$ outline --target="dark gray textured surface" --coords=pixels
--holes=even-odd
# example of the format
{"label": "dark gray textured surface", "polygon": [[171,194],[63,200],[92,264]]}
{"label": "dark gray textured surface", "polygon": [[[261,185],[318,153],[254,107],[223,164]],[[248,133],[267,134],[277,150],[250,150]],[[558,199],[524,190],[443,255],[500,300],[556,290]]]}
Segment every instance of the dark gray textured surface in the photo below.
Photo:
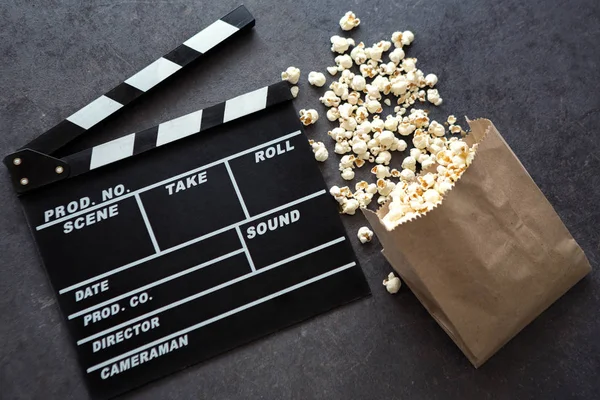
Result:
{"label": "dark gray textured surface", "polygon": [[[317,107],[317,90],[306,83],[307,73],[334,64],[327,38],[340,32],[336,21],[350,8],[362,19],[362,26],[351,35],[370,43],[390,36],[394,30],[412,29],[417,39],[407,54],[416,56],[423,71],[438,73],[444,105],[433,114],[491,118],[588,255],[594,271],[477,371],[473,368],[407,289],[394,296],[387,295],[380,282],[390,270],[376,241],[362,247],[353,234],[365,222],[361,216],[343,217],[373,292],[373,296],[155,382],[125,397],[133,399],[319,399],[414,398],[419,399],[524,398],[597,398],[600,388],[597,375],[600,368],[600,202],[600,143],[598,131],[600,124],[600,4],[596,1],[421,1],[320,2],[304,1],[249,1],[245,3],[258,20],[255,32],[176,79],[113,121],[99,134],[75,144],[71,149],[88,147],[92,143],[136,131],[278,80],[280,71],[293,64],[303,71],[296,108]],[[4,0],[0,5],[0,153],[2,157],[132,74],[238,4],[236,0],[215,2],[187,0],[153,1]],[[68,335],[4,167],[0,173],[0,399],[87,399],[87,394]],[[309,136],[325,141],[333,158],[322,167],[329,185],[342,183],[327,132],[328,126],[323,113],[321,122],[307,130]]]}

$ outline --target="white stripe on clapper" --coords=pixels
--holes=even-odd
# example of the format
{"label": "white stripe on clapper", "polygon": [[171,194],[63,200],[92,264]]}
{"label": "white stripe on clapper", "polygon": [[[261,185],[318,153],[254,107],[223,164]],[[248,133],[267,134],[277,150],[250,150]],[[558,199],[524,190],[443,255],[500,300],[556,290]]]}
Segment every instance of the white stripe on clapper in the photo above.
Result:
{"label": "white stripe on clapper", "polygon": [[184,45],[202,53],[206,52],[239,30],[240,29],[221,20],[217,20],[212,24],[183,43]]}
{"label": "white stripe on clapper", "polygon": [[128,84],[144,92],[147,91],[173,74],[183,67],[171,61],[161,57],[125,81]]}
{"label": "white stripe on clapper", "polygon": [[158,129],[156,145],[157,147],[180,139],[199,132],[201,128],[202,112],[204,111],[200,110],[169,121],[163,123],[158,126]]}
{"label": "white stripe on clapper", "polygon": [[135,133],[133,134],[127,135],[103,144],[93,147],[90,163],[90,170],[103,166],[128,157],[132,156],[133,154],[135,138]]}
{"label": "white stripe on clapper", "polygon": [[71,122],[87,130],[124,106],[120,103],[103,95],[90,103],[67,118]]}
{"label": "white stripe on clapper", "polygon": [[267,97],[268,93],[268,86],[267,86],[226,101],[223,121],[224,123],[244,116],[266,108]]}

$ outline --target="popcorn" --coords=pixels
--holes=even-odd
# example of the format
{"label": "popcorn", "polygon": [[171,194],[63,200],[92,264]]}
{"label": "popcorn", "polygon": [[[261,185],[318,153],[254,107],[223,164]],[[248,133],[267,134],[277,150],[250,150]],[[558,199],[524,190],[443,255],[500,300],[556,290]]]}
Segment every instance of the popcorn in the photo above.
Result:
{"label": "popcorn", "polygon": [[342,172],[345,169],[352,168],[355,158],[353,155],[346,155],[341,158],[341,159],[339,163],[339,168]]}
{"label": "popcorn", "polygon": [[332,44],[331,50],[332,52],[336,52],[341,54],[345,53],[348,49],[350,45],[354,45],[354,40],[341,37],[337,35],[335,35],[330,38],[330,40]]}
{"label": "popcorn", "polygon": [[333,76],[335,76],[339,71],[337,66],[331,66],[326,68],[329,74]]}
{"label": "popcorn", "polygon": [[325,75],[319,72],[311,71],[308,76],[308,80],[310,84],[314,86],[321,87],[325,85],[326,81]]}
{"label": "popcorn", "polygon": [[347,84],[336,81],[335,81],[331,83],[329,87],[334,94],[341,97],[347,94],[348,92],[348,86]]}
{"label": "popcorn", "polygon": [[420,135],[416,135],[414,136],[412,141],[415,148],[420,149],[424,149],[428,147],[430,143],[430,136],[427,134],[422,134]]}
{"label": "popcorn", "polygon": [[366,64],[362,64],[359,68],[361,75],[364,77],[374,78],[378,73],[378,71],[374,66]]}
{"label": "popcorn", "polygon": [[386,288],[387,291],[391,294],[396,294],[399,290],[401,286],[401,282],[399,278],[394,275],[394,273],[390,273],[387,278],[383,280],[383,284]]}
{"label": "popcorn", "polygon": [[352,146],[352,150],[354,153],[359,155],[364,153],[367,152],[367,145],[364,141],[360,140],[361,141],[358,141]]}
{"label": "popcorn", "polygon": [[374,116],[373,120],[371,122],[371,128],[373,132],[382,132],[385,126],[384,121],[379,118],[378,116]]}
{"label": "popcorn", "polygon": [[437,190],[433,189],[429,189],[424,192],[423,197],[423,198],[426,202],[431,204],[436,205],[441,202],[441,198],[440,194]]}
{"label": "popcorn", "polygon": [[328,152],[323,142],[315,142],[312,140],[308,141],[311,145],[316,160],[320,162],[324,162],[328,157]]}
{"label": "popcorn", "polygon": [[366,193],[373,194],[377,193],[377,185],[374,183],[372,183],[368,185],[368,186],[365,190]]}
{"label": "popcorn", "polygon": [[390,148],[395,139],[394,133],[388,130],[383,130],[379,136],[378,137],[379,142],[381,146],[386,148]]}
{"label": "popcorn", "polygon": [[338,107],[340,103],[341,99],[332,91],[326,91],[323,96],[318,99],[326,106],[329,107]]}
{"label": "popcorn", "polygon": [[374,46],[375,47],[371,47],[365,48],[365,52],[368,58],[374,61],[381,61],[382,57],[384,51],[382,47]]}
{"label": "popcorn", "polygon": [[434,74],[429,74],[425,76],[425,84],[430,87],[432,88],[436,85],[438,81],[438,77]]}
{"label": "popcorn", "polygon": [[367,99],[374,99],[378,100],[382,97],[378,87],[376,85],[370,84],[366,84]]}
{"label": "popcorn", "polygon": [[356,107],[348,103],[343,103],[345,104],[341,104],[338,108],[339,113],[341,118],[348,119],[346,118],[351,118]]}
{"label": "popcorn", "polygon": [[334,60],[337,66],[338,66],[338,70],[343,71],[341,70],[346,70],[352,67],[353,63],[353,62],[352,58],[348,55],[344,54],[344,55],[337,56]]}
{"label": "popcorn", "polygon": [[356,129],[357,123],[355,119],[355,118],[350,117],[350,118],[343,119],[343,120],[340,125],[340,127],[341,127],[348,131],[353,131]]}
{"label": "popcorn", "polygon": [[387,106],[391,106],[391,102],[389,98],[388,100],[387,97],[384,101],[384,102]]}
{"label": "popcorn", "polygon": [[411,149],[410,150],[410,157],[414,158],[416,160],[423,154],[422,150],[421,150],[417,148],[413,148]]}
{"label": "popcorn", "polygon": [[395,183],[390,180],[381,178],[377,180],[377,184],[378,192],[381,196],[388,196],[392,191],[395,187]]}
{"label": "popcorn", "polygon": [[372,130],[372,125],[367,119],[369,115],[368,110],[364,107],[358,107],[355,112],[356,116],[357,123],[360,122],[360,126],[359,127],[362,132],[366,133],[370,133]]}
{"label": "popcorn", "polygon": [[381,151],[377,156],[375,160],[376,163],[379,164],[389,165],[389,164],[391,160],[391,153],[388,151]]}
{"label": "popcorn", "polygon": [[416,126],[408,122],[402,122],[398,127],[398,132],[400,135],[407,136],[411,134],[415,131],[416,127]]}
{"label": "popcorn", "polygon": [[292,86],[290,89],[291,93],[293,97],[293,98],[297,98],[299,91],[299,90],[298,86]]}
{"label": "popcorn", "polygon": [[337,121],[340,117],[340,113],[337,107],[332,107],[327,111],[326,115],[328,120],[334,122],[332,121]]}
{"label": "popcorn", "polygon": [[405,181],[411,181],[415,179],[415,173],[413,170],[409,169],[403,169],[400,173],[400,178]]}
{"label": "popcorn", "polygon": [[341,177],[345,180],[350,180],[354,179],[355,174],[352,168],[345,168],[341,173]]}
{"label": "popcorn", "polygon": [[447,119],[447,123],[450,125],[454,125],[455,124],[457,120],[455,116],[453,115],[449,115]]}
{"label": "popcorn", "polygon": [[408,169],[414,171],[416,170],[416,160],[414,157],[410,156],[404,159],[402,163],[402,168],[404,169]]}
{"label": "popcorn", "polygon": [[354,215],[356,211],[359,207],[360,205],[357,199],[347,199],[342,205],[342,212],[343,214]]}
{"label": "popcorn", "polygon": [[421,163],[422,170],[425,170],[435,165],[436,161],[434,156],[431,156],[429,157]]}
{"label": "popcorn", "polygon": [[337,186],[332,186],[330,189],[329,193],[335,198],[337,199],[337,198],[342,196],[340,188]]}
{"label": "popcorn", "polygon": [[356,15],[351,11],[349,11],[340,19],[339,24],[342,30],[347,31],[351,30],[356,27],[358,27],[360,23],[360,19],[356,18]]}
{"label": "popcorn", "polygon": [[338,154],[345,154],[351,151],[351,147],[347,141],[342,141],[344,142],[340,142],[336,143],[334,150],[335,153]]}
{"label": "popcorn", "polygon": [[397,31],[393,33],[391,37],[392,41],[397,48],[401,48],[403,47],[402,38],[402,32]]}
{"label": "popcorn", "polygon": [[366,82],[365,78],[361,75],[355,75],[352,81],[351,86],[354,90],[358,91],[362,91],[366,89]]}
{"label": "popcorn", "polygon": [[371,114],[376,113],[381,113],[383,110],[379,101],[374,99],[370,99],[366,104],[366,107],[367,109]]}
{"label": "popcorn", "polygon": [[361,190],[359,190],[353,194],[354,198],[358,201],[359,205],[359,208],[365,208],[371,203],[373,196],[374,195],[365,192]]}
{"label": "popcorn", "polygon": [[375,165],[371,170],[372,173],[375,174],[378,179],[382,179],[391,176],[390,170],[389,167],[388,167],[381,165]]}
{"label": "popcorn", "polygon": [[443,101],[439,94],[438,90],[436,89],[428,89],[427,92],[427,100],[433,104],[437,106],[441,105]]}
{"label": "popcorn", "polygon": [[466,157],[466,156],[469,152],[469,148],[467,144],[465,142],[461,141],[454,141],[449,143],[449,149],[453,154]]}
{"label": "popcorn", "polygon": [[407,149],[407,144],[404,140],[397,138],[395,138],[393,143],[390,148],[390,150],[394,151],[398,151],[402,152]]}
{"label": "popcorn", "polygon": [[364,226],[360,228],[359,229],[357,235],[358,238],[362,244],[364,244],[371,241],[373,237],[373,231],[371,231],[368,227]]}
{"label": "popcorn", "polygon": [[461,129],[460,125],[451,125],[449,128],[450,132],[454,134],[457,134],[462,132],[462,127]]}
{"label": "popcorn", "polygon": [[445,129],[443,125],[435,121],[432,121],[429,126],[428,131],[431,134],[438,137],[441,137],[445,135]]}
{"label": "popcorn", "polygon": [[312,124],[313,124],[318,120],[319,116],[316,110],[312,109],[307,110],[303,109],[301,109],[299,113],[300,115],[300,121],[306,126]]}
{"label": "popcorn", "polygon": [[402,38],[401,40],[403,45],[409,45],[414,41],[415,37],[413,33],[413,32],[407,30],[402,33]]}
{"label": "popcorn", "polygon": [[353,91],[349,93],[347,100],[349,104],[356,105],[360,100],[360,95],[358,92],[354,91]]}
{"label": "popcorn", "polygon": [[367,56],[366,53],[364,49],[364,45],[361,41],[361,43],[353,48],[350,54],[351,57],[354,61],[356,65],[360,65],[364,64],[367,60]]}
{"label": "popcorn", "polygon": [[397,118],[389,114],[384,122],[384,126],[385,130],[392,131],[396,131],[399,122]]}
{"label": "popcorn", "polygon": [[296,84],[298,83],[300,76],[300,69],[292,66],[286,69],[286,71],[282,72],[281,75],[281,79],[295,85]]}
{"label": "popcorn", "polygon": [[394,64],[398,65],[405,56],[405,52],[403,51],[401,47],[397,47],[389,54],[389,58]]}
{"label": "popcorn", "polygon": [[416,71],[416,59],[414,58],[406,58],[402,60],[401,68],[406,72]]}
{"label": "popcorn", "polygon": [[453,153],[449,150],[442,150],[436,154],[436,159],[437,163],[443,166],[448,166],[452,161]]}

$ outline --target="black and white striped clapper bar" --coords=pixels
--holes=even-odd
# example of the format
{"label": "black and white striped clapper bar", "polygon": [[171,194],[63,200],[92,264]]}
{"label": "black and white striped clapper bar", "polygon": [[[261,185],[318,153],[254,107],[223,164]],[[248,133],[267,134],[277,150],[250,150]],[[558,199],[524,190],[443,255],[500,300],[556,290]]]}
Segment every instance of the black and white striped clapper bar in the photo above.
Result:
{"label": "black and white striped clapper bar", "polygon": [[225,41],[254,26],[254,18],[242,5],[62,122],[4,159],[75,345],[92,397],[108,398],[370,293],[340,220],[334,200],[329,195],[291,101],[292,97],[286,81],[267,86],[137,133],[130,134],[69,156],[53,157],[57,150]]}

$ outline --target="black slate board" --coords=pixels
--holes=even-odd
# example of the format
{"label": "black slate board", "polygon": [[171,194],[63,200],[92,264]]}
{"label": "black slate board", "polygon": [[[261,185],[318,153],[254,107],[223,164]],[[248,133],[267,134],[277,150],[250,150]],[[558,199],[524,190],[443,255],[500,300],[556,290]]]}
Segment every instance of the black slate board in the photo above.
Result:
{"label": "black slate board", "polygon": [[110,397],[282,328],[369,294],[369,289],[315,161],[292,104],[288,101],[204,132],[22,195],[22,204],[79,355],[93,397]]}

